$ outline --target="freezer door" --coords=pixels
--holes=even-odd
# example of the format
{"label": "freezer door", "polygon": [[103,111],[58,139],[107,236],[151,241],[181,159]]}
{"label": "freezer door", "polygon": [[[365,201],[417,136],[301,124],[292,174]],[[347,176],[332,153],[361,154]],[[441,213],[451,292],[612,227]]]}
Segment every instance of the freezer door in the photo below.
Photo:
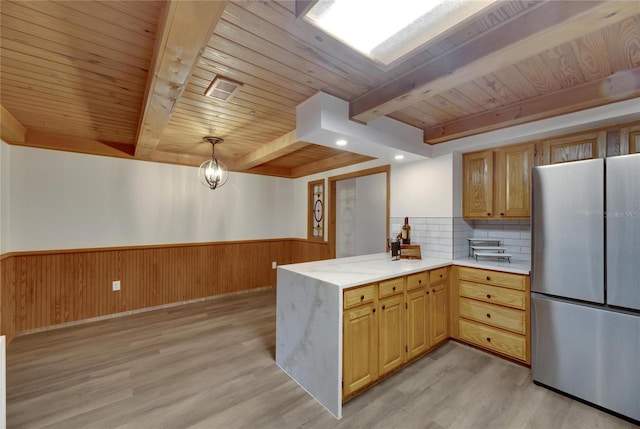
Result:
{"label": "freezer door", "polygon": [[598,303],[604,303],[604,167],[604,160],[596,159],[533,168],[532,179],[532,291]]}
{"label": "freezer door", "polygon": [[585,400],[636,420],[640,420],[640,372],[637,367],[640,360],[640,316],[549,298],[533,293],[531,301],[532,329],[532,377],[535,381]]}
{"label": "freezer door", "polygon": [[607,265],[607,302],[612,305],[640,310],[640,154],[629,155],[608,158],[606,162],[606,197]]}

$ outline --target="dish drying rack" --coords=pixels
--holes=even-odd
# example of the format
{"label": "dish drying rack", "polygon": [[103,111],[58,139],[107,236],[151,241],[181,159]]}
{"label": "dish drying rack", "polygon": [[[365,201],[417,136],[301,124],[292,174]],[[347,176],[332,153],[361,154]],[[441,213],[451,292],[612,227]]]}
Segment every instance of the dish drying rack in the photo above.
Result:
{"label": "dish drying rack", "polygon": [[479,257],[500,260],[506,259],[510,264],[510,259],[512,255],[505,253],[506,248],[500,246],[500,239],[475,239],[469,238],[469,257],[473,258],[477,261]]}

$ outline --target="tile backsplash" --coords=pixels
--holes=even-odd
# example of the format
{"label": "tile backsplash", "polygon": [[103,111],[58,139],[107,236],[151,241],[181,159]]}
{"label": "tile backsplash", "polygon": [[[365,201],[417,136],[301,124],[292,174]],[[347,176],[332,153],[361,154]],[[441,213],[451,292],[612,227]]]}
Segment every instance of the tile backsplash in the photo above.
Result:
{"label": "tile backsplash", "polygon": [[489,238],[501,240],[501,246],[506,248],[505,252],[512,255],[512,259],[516,260],[531,261],[531,228],[529,220],[490,220],[475,220],[473,223],[473,238]]}
{"label": "tile backsplash", "polygon": [[[452,259],[453,251],[453,218],[447,217],[409,217],[409,223],[411,227],[411,244],[420,244],[423,257],[434,257]],[[390,218],[390,231],[391,237],[395,237],[399,232],[404,221],[404,218]]]}
{"label": "tile backsplash", "polygon": [[[506,248],[505,252],[511,254],[513,260],[531,261],[531,229],[529,220],[477,220],[473,221],[460,218],[446,217],[409,217],[412,244],[420,244],[422,255],[426,257],[436,257],[450,259],[455,259],[467,257],[469,251],[468,238],[483,238],[500,239],[502,247]],[[390,219],[390,231],[392,238],[398,234],[405,218],[395,217]]]}

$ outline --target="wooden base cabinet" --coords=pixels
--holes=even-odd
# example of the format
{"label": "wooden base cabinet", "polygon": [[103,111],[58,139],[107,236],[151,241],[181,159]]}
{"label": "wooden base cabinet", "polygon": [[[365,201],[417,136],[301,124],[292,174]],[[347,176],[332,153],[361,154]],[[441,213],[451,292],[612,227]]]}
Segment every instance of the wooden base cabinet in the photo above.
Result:
{"label": "wooden base cabinet", "polygon": [[425,292],[425,287],[407,292],[407,360],[411,360],[425,353],[430,346],[428,310],[427,296]]}
{"label": "wooden base cabinet", "polygon": [[455,326],[452,337],[492,351],[527,364],[531,363],[530,338],[529,276],[464,267],[456,267],[455,283],[450,304],[455,307],[451,319]]}
{"label": "wooden base cabinet", "polygon": [[410,361],[419,357],[437,345],[447,340],[449,336],[448,323],[448,279],[449,267],[438,269],[384,281],[379,283],[344,290],[343,331],[343,400],[347,400],[382,378],[394,372]]}
{"label": "wooden base cabinet", "polygon": [[429,285],[430,291],[429,306],[430,328],[430,346],[436,345],[448,339],[449,338],[448,321],[448,277],[449,267],[433,270],[429,272]]}
{"label": "wooden base cabinet", "polygon": [[377,308],[376,285],[370,285],[352,289],[344,292],[344,306],[343,321],[344,325],[343,336],[343,398],[348,396],[375,382],[378,378],[378,332],[376,312]]}
{"label": "wooden base cabinet", "polygon": [[[403,365],[406,361],[405,330],[405,321],[406,317],[404,295],[404,279],[396,279],[389,282],[396,282],[397,286],[393,295],[380,298],[379,303],[379,364],[380,376],[386,375]],[[381,283],[379,291],[382,295],[385,283]]]}

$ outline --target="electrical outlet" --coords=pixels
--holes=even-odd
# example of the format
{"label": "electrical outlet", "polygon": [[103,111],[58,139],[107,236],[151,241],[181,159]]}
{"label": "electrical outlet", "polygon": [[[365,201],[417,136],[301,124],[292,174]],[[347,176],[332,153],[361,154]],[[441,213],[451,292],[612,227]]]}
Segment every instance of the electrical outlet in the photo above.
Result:
{"label": "electrical outlet", "polygon": [[277,263],[278,262],[274,261],[272,263],[272,269],[276,269],[277,267]]}
{"label": "electrical outlet", "polygon": [[121,282],[119,280],[117,281],[113,281],[112,284],[112,291],[119,291],[121,286]]}

